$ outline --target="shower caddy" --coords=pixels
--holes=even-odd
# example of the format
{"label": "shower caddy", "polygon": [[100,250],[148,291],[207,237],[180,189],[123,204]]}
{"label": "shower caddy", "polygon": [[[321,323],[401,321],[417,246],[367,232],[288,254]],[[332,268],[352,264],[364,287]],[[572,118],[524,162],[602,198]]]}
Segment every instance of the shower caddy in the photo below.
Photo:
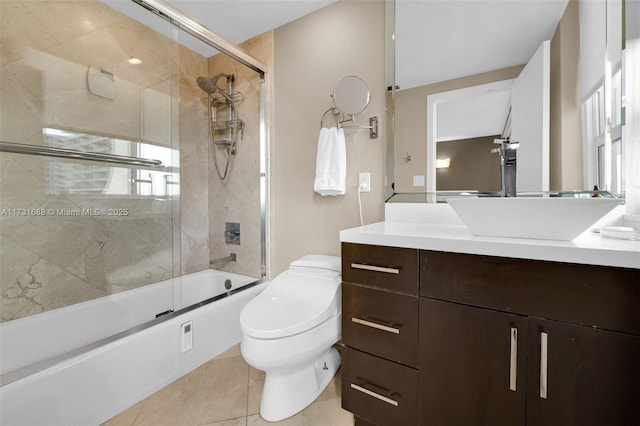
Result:
{"label": "shower caddy", "polygon": [[212,93],[209,100],[211,108],[211,141],[217,146],[223,146],[227,148],[228,154],[235,155],[236,151],[235,145],[237,141],[238,132],[240,132],[240,139],[243,139],[245,124],[243,120],[238,117],[237,108],[244,100],[244,96],[241,92],[233,90],[233,82],[235,75],[228,79],[227,98],[219,92]]}

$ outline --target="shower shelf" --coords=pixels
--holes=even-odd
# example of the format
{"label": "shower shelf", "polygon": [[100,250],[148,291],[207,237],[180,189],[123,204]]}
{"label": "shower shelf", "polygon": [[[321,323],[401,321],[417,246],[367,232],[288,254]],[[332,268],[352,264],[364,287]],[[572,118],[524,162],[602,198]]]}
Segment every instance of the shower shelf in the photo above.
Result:
{"label": "shower shelf", "polygon": [[[227,130],[234,127],[234,120],[218,120],[216,121],[212,121],[212,125],[214,130]],[[240,127],[243,125],[242,120],[238,120],[238,127]]]}
{"label": "shower shelf", "polygon": [[[221,96],[215,96],[211,101],[212,106],[215,108],[222,107],[226,107],[232,103],[226,98]],[[244,95],[240,92],[234,92],[231,97],[235,106],[240,105],[244,100]]]}

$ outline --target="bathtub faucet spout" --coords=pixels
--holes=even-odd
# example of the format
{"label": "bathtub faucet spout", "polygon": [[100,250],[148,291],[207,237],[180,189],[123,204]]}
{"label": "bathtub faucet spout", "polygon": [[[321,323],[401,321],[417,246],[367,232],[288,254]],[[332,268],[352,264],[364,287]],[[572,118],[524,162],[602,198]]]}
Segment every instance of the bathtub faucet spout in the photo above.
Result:
{"label": "bathtub faucet spout", "polygon": [[230,261],[235,262],[237,259],[236,253],[230,253],[230,255],[223,257],[211,260],[210,262],[210,266],[227,261]]}

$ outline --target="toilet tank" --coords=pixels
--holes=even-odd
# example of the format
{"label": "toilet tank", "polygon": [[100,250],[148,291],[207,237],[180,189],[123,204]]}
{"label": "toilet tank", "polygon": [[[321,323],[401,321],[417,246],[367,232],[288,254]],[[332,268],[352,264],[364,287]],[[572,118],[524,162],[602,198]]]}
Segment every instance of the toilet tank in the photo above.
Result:
{"label": "toilet tank", "polygon": [[338,256],[316,255],[307,255],[303,257],[294,261],[290,265],[290,269],[297,268],[307,268],[324,269],[337,272],[341,272],[341,258]]}

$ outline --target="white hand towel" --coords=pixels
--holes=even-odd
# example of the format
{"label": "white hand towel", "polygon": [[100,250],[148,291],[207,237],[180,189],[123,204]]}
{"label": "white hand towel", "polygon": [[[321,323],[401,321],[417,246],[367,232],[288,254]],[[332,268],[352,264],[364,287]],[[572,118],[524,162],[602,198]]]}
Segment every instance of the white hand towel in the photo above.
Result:
{"label": "white hand towel", "polygon": [[343,129],[334,127],[332,128],[322,128],[319,135],[316,164],[316,172],[314,184],[314,191],[324,196],[335,196],[345,194],[346,170],[346,150],[344,133]]}

